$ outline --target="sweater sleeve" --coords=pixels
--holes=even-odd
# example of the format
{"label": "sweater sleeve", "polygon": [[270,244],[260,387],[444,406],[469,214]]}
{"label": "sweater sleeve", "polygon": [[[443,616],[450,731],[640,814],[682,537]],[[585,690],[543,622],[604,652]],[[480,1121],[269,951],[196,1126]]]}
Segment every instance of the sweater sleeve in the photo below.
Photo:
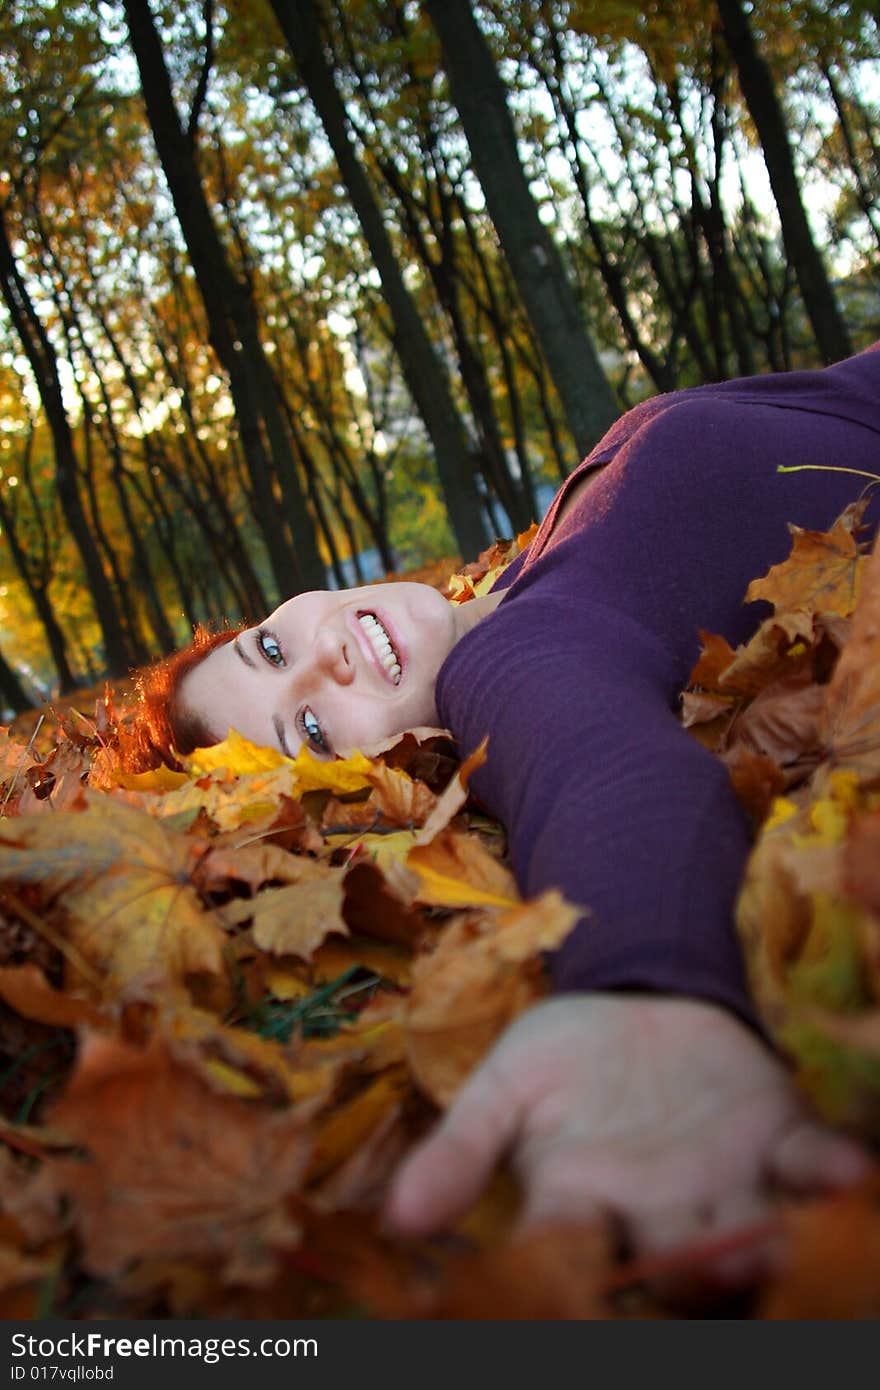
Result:
{"label": "sweater sleeve", "polygon": [[489,763],[474,776],[474,792],[506,826],[513,868],[524,894],[555,886],[583,910],[583,919],[551,962],[556,989],[633,988],[685,994],[723,1004],[754,1023],[733,923],[735,898],[749,848],[749,832],[723,766],[679,726],[676,700],[698,651],[701,626],[743,641],[762,614],[741,603],[747,583],[789,552],[788,522],[825,528],[858,492],[857,479],[830,473],[777,474],[777,463],[845,460],[849,467],[868,467],[878,445],[877,431],[830,415],[691,394],[641,418],[604,471],[519,572],[498,609],[459,642],[439,675],[437,704],[466,753],[488,733]]}

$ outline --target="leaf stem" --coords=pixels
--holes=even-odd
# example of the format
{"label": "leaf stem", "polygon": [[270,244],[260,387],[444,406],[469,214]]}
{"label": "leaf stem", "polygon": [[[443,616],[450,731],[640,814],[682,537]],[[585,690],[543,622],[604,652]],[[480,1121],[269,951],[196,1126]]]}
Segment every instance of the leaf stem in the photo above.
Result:
{"label": "leaf stem", "polygon": [[778,465],[776,471],[780,473],[791,473],[799,471],[828,471],[849,474],[868,478],[875,482],[880,483],[880,474],[843,466],[823,465],[796,465],[788,466]]}

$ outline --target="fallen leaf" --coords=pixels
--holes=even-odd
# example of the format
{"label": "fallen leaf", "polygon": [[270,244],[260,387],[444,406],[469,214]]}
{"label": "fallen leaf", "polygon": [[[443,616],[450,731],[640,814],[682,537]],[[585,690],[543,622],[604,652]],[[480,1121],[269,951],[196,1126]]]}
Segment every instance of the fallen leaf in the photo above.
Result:
{"label": "fallen leaf", "polygon": [[85,1148],[85,1159],[52,1159],[45,1164],[40,1178],[43,1189],[70,1203],[71,1219],[82,1241],[86,1269],[100,1277],[117,1276],[133,1262],[151,1258],[206,1258],[216,1261],[227,1279],[259,1284],[270,1278],[276,1266],[276,1251],[296,1245],[300,1235],[285,1213],[284,1197],[298,1190],[309,1160],[311,1143],[309,1107],[271,1109],[219,1094],[173,1057],[159,1040],[142,1049],[109,1038],[86,1034],[73,1080],[49,1117]]}
{"label": "fallen leaf", "polygon": [[865,562],[855,538],[867,505],[864,501],[849,506],[829,532],[818,532],[790,526],[793,544],[790,556],[783,562],[772,567],[764,577],[751,583],[747,592],[747,601],[765,600],[773,604],[776,611],[794,612],[800,608],[809,612],[831,612],[846,615],[854,611],[857,601]]}
{"label": "fallen leaf", "polygon": [[422,825],[434,810],[438,798],[423,782],[415,780],[405,771],[389,767],[380,762],[373,764],[369,776],[373,791],[363,808],[368,818],[378,814],[385,823],[411,828]]}
{"label": "fallen leaf", "polygon": [[426,926],[422,915],[399,897],[378,864],[356,861],[349,869],[345,877],[345,893],[343,915],[352,931],[379,941],[396,943],[415,949],[425,936]]}
{"label": "fallen leaf", "polygon": [[512,874],[474,838],[448,828],[435,835],[428,844],[414,846],[407,855],[406,867],[418,876],[417,901],[437,906],[453,907],[486,906],[509,908],[520,900]]}
{"label": "fallen leaf", "polygon": [[350,1159],[360,1144],[365,1142],[398,1108],[410,1085],[404,1068],[400,1066],[379,1075],[353,1099],[333,1110],[316,1128],[315,1139],[307,1175],[308,1184],[319,1183],[344,1162]]}
{"label": "fallen leaf", "polygon": [[262,949],[277,955],[294,955],[308,961],[330,933],[348,936],[348,928],[343,917],[344,875],[342,871],[323,868],[323,872],[307,878],[303,882],[265,889],[251,900],[236,900],[224,909],[223,916],[227,924],[251,920],[254,941]]}
{"label": "fallen leaf", "polygon": [[860,600],[853,618],[849,638],[829,684],[820,729],[832,766],[848,768],[856,772],[864,786],[871,787],[880,782],[880,546],[876,546],[864,573]]}
{"label": "fallen leaf", "polygon": [[[842,877],[841,888],[847,898],[861,906],[880,922],[880,809],[869,813],[854,816],[848,830],[847,840],[842,852]],[[880,988],[876,995],[880,999]]]}
{"label": "fallen leaf", "polygon": [[487,760],[488,738],[484,738],[478,746],[464,761],[439,799],[416,839],[416,846],[424,846],[430,844],[465,804],[467,797],[467,785],[474,771],[478,770]]}
{"label": "fallen leaf", "polygon": [[200,775],[216,771],[224,771],[235,776],[274,771],[280,768],[291,769],[293,761],[275,749],[253,744],[233,729],[225,740],[210,746],[193,750],[189,755],[179,757],[189,775]]}
{"label": "fallen leaf", "polygon": [[105,1019],[90,1002],[72,993],[56,990],[49,984],[43,971],[34,964],[28,963],[20,966],[0,968],[0,997],[22,1016],[56,1027],[72,1029],[84,1024],[97,1028],[108,1026],[109,1020]]}
{"label": "fallen leaf", "polygon": [[878,1200],[878,1181],[876,1177],[858,1189],[791,1210],[783,1216],[784,1240],[776,1258],[775,1271],[763,1290],[756,1316],[769,1320],[876,1320],[880,1315],[880,1204]]}
{"label": "fallen leaf", "polygon": [[21,818],[6,825],[0,838],[0,880],[40,885],[48,895],[63,894],[71,943],[101,979],[104,997],[159,988],[178,994],[185,992],[187,976],[199,973],[223,975],[223,934],[213,914],[204,908],[190,882],[192,848],[164,830],[152,817],[125,805],[95,797],[80,814]]}
{"label": "fallen leaf", "polygon": [[17,815],[28,815],[67,810],[81,810],[86,804],[84,780],[89,768],[89,763],[83,752],[68,741],[54,748],[43,762],[31,764],[24,776],[24,783],[17,809]]}
{"label": "fallen leaf", "polygon": [[463,1081],[514,1017],[541,996],[545,987],[540,954],[558,947],[582,914],[554,891],[531,902],[519,904],[504,914],[484,912],[479,917],[463,916],[446,927],[434,952],[415,961],[412,989],[405,1011],[408,1060],[419,1085],[438,1105],[447,1105]]}
{"label": "fallen leaf", "polygon": [[550,1224],[524,1232],[495,1248],[458,1259],[450,1270],[442,1288],[424,1313],[427,1318],[463,1320],[607,1320],[613,1316],[613,1307],[603,1292],[603,1280],[612,1256],[611,1235],[604,1223]]}

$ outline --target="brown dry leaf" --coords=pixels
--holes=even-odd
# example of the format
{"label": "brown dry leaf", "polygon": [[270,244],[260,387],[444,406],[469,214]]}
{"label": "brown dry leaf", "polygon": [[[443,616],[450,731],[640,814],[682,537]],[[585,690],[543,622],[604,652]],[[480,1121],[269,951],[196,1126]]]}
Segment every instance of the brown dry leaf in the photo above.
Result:
{"label": "brown dry leaf", "polygon": [[755,696],[787,666],[792,657],[800,658],[804,647],[813,643],[814,621],[811,614],[799,613],[778,615],[763,622],[750,641],[737,649],[734,660],[720,678],[720,690],[745,696]]}
{"label": "brown dry leaf", "polygon": [[778,1267],[763,1291],[756,1316],[771,1320],[876,1320],[880,1315],[880,1184],[876,1177],[858,1189],[795,1209],[782,1216],[786,1240],[779,1254]]}
{"label": "brown dry leaf", "polygon": [[395,943],[415,949],[426,934],[426,925],[422,915],[401,898],[377,864],[356,860],[346,874],[343,913],[346,922],[352,931],[381,941]]}
{"label": "brown dry leaf", "polygon": [[28,768],[24,776],[24,786],[18,806],[18,815],[40,814],[40,812],[65,810],[76,811],[83,809],[86,803],[84,779],[89,769],[89,759],[73,743],[66,741],[54,748],[45,760]]}
{"label": "brown dry leaf", "polygon": [[56,990],[50,985],[41,969],[31,962],[20,966],[0,968],[0,997],[23,1017],[56,1027],[72,1029],[84,1024],[97,1028],[107,1026],[107,1022],[89,1001],[72,994]]}
{"label": "brown dry leaf", "polygon": [[6,783],[9,779],[17,774],[21,768],[31,761],[32,757],[27,744],[12,736],[8,727],[0,724],[0,784]]}
{"label": "brown dry leaf", "polygon": [[499,1247],[457,1260],[449,1271],[441,1291],[432,1299],[424,1316],[436,1319],[499,1320],[595,1320],[612,1318],[614,1312],[602,1289],[613,1254],[611,1233],[603,1224],[565,1224],[543,1226],[520,1234]]}
{"label": "brown dry leaf", "polygon": [[880,782],[880,546],[876,545],[863,575],[860,600],[854,615],[848,641],[830,682],[820,727],[832,766],[850,769],[857,773],[864,787],[870,787]]}
{"label": "brown dry leaf", "polygon": [[[0,1244],[0,1293],[7,1297],[12,1292],[45,1280],[57,1267],[57,1258],[41,1256],[26,1255],[17,1249]],[[14,1313],[6,1313],[6,1317],[15,1317]],[[26,1317],[33,1314],[21,1314]]]}
{"label": "brown dry leaf", "polygon": [[728,730],[727,746],[722,755],[739,794],[744,772],[751,787],[760,760],[764,790],[759,808],[748,804],[748,810],[759,809],[761,818],[768,811],[773,797],[789,787],[799,784],[818,766],[823,753],[819,727],[825,696],[824,688],[814,681],[811,657],[807,654],[794,660],[739,712]]}
{"label": "brown dry leaf", "polygon": [[706,691],[715,691],[719,689],[721,677],[735,659],[736,652],[722,636],[699,630],[699,636],[702,646],[701,654],[689,677],[689,684]]}
{"label": "brown dry leaf", "polygon": [[254,891],[269,882],[277,884],[294,884],[320,879],[327,873],[325,867],[304,856],[294,854],[277,845],[261,841],[245,845],[227,844],[221,840],[212,842],[212,847],[199,859],[193,877],[203,890],[214,893],[227,889],[231,883],[245,884]]}
{"label": "brown dry leaf", "polygon": [[539,953],[558,948],[582,914],[554,891],[506,912],[461,917],[446,928],[433,954],[417,959],[413,973],[414,983],[405,1013],[408,1059],[419,1086],[439,1104],[446,1106],[467,1076],[512,1019],[541,995],[544,985]]}
{"label": "brown dry leaf", "polygon": [[786,778],[772,758],[750,750],[744,744],[738,743],[722,756],[729,773],[734,791],[740,803],[755,823],[760,824],[766,817],[775,799],[786,789]]}
{"label": "brown dry leaf", "polygon": [[365,820],[369,823],[377,814],[386,823],[410,828],[422,825],[434,810],[438,798],[423,782],[415,780],[405,771],[389,767],[380,762],[375,762],[369,775],[373,790],[363,807]]}
{"label": "brown dry leaf", "polygon": [[293,1198],[289,1205],[303,1231],[302,1246],[287,1256],[287,1269],[308,1274],[345,1293],[349,1310],[352,1304],[372,1316],[389,1319],[424,1317],[433,1286],[450,1264],[450,1255],[435,1243],[409,1241],[404,1243],[392,1241],[380,1234],[376,1217],[371,1213],[350,1210],[325,1211]]}
{"label": "brown dry leaf", "polygon": [[467,798],[467,785],[472,774],[487,761],[488,738],[484,738],[475,750],[466,758],[440,798],[416,839],[416,846],[429,845],[464,805]]}
{"label": "brown dry leaf", "polygon": [[293,955],[308,961],[330,933],[346,936],[350,933],[341,912],[345,888],[343,870],[332,870],[325,866],[311,865],[312,869],[321,869],[320,873],[309,873],[302,882],[288,884],[282,887],[265,889],[253,899],[232,901],[222,912],[223,919],[228,925],[251,920],[253,939],[260,948],[276,955]]}
{"label": "brown dry leaf", "polygon": [[829,532],[818,532],[790,526],[793,542],[791,553],[787,560],[771,568],[763,578],[753,581],[747,592],[747,601],[765,600],[773,604],[777,613],[804,610],[811,613],[831,612],[846,616],[853,611],[857,603],[864,563],[855,535],[861,523],[867,503],[861,500],[847,508]]}
{"label": "brown dry leaf", "polygon": [[[842,881],[843,891],[848,899],[862,906],[880,922],[880,809],[872,812],[855,816],[850,824],[846,843],[843,848]],[[875,997],[880,998],[880,990]]]}
{"label": "brown dry leaf", "polygon": [[507,908],[520,901],[513,874],[489,853],[475,837],[447,828],[434,836],[430,843],[412,848],[407,855],[406,868],[418,875],[419,885],[415,897],[417,901],[437,906],[454,907],[487,906]]}
{"label": "brown dry leaf", "polygon": [[687,690],[682,694],[681,713],[681,721],[684,728],[688,729],[701,725],[713,725],[714,742],[721,743],[721,735],[726,732],[736,707],[733,698],[702,690]]}
{"label": "brown dry leaf", "polygon": [[274,1109],[218,1094],[171,1055],[166,1045],[157,1040],[143,1050],[102,1036],[85,1035],[76,1073],[49,1117],[81,1144],[88,1154],[83,1160],[53,1159],[45,1163],[40,1179],[41,1196],[69,1201],[72,1221],[82,1240],[86,1269],[99,1276],[113,1277],[134,1262],[151,1258],[216,1260],[227,1279],[258,1284],[273,1276],[276,1250],[296,1245],[298,1233],[285,1214],[284,1197],[298,1190],[310,1156],[310,1107]]}
{"label": "brown dry leaf", "polygon": [[8,823],[0,837],[0,880],[39,885],[50,895],[62,894],[68,918],[68,936],[75,948],[102,979],[105,997],[160,989],[178,997],[186,992],[187,976],[199,974],[223,976],[223,933],[214,915],[203,907],[190,881],[193,846],[168,832],[149,815],[113,800],[91,793],[87,810],[73,815],[27,817]]}
{"label": "brown dry leaf", "polygon": [[410,730],[383,743],[372,747],[372,756],[376,757],[381,754],[383,763],[387,766],[405,771],[415,780],[423,782],[436,794],[443,790],[450,780],[458,766],[458,760],[453,739],[448,730],[431,727],[421,727]]}

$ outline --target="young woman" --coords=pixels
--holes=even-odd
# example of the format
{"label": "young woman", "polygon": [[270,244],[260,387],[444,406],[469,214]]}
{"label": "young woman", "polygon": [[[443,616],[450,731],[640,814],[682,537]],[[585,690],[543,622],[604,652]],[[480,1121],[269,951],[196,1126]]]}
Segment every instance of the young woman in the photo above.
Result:
{"label": "young woman", "polygon": [[399,1173],[386,1214],[401,1231],[429,1231],[453,1219],[474,1199],[504,1152],[524,1179],[527,1220],[614,1213],[636,1249],[655,1249],[705,1233],[737,1229],[765,1214],[772,1188],[821,1188],[856,1180],[869,1161],[859,1147],[813,1122],[755,1025],[732,923],[735,896],[748,850],[747,828],[722,765],[680,728],[675,703],[699,649],[698,629],[721,632],[734,644],[750,636],[766,607],[742,602],[749,581],[789,553],[789,523],[824,530],[863,487],[858,478],[835,468],[880,472],[880,350],[872,349],[831,368],[734,381],[660,396],[626,414],[563,486],[532,543],[484,598],[455,609],[429,587],[401,584],[296,596],[259,625],[172,660],[146,707],[154,742],[181,749],[224,738],[229,728],[291,754],[305,741],[320,758],[371,745],[407,727],[438,723],[452,729],[464,754],[489,735],[489,760],[473,779],[473,791],[507,827],[513,871],[528,896],[553,885],[584,909],[584,919],[552,961],[557,997],[520,1017],[469,1081],[443,1121]]}

